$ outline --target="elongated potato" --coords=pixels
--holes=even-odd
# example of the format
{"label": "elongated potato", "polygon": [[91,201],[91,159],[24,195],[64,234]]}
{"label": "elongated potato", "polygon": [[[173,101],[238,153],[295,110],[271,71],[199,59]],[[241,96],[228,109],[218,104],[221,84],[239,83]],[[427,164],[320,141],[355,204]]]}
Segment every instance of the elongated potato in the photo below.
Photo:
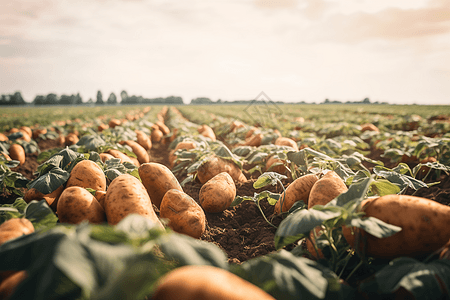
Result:
{"label": "elongated potato", "polygon": [[164,134],[163,133],[159,128],[154,128],[153,130],[152,128],[151,137],[151,141],[154,142],[160,142]]}
{"label": "elongated potato", "polygon": [[135,177],[129,174],[122,174],[114,179],[109,186],[104,201],[104,207],[108,223],[115,226],[118,223],[129,214],[138,214],[147,217],[161,228],[164,228],[153,209],[150,198],[143,184]]}
{"label": "elongated potato", "polygon": [[138,130],[135,130],[135,131],[137,135],[137,143],[141,145],[145,150],[150,150],[152,147],[152,145],[150,137],[142,131]]}
{"label": "elongated potato", "polygon": [[283,146],[287,146],[291,147],[296,151],[300,150],[298,148],[298,147],[297,143],[293,140],[289,138],[285,137],[278,137],[275,142],[274,144],[276,145]]}
{"label": "elongated potato", "polygon": [[54,191],[48,194],[44,194],[40,192],[34,188],[28,189],[25,193],[23,198],[25,202],[29,203],[33,200],[38,200],[45,199],[48,205],[51,207],[54,201],[57,200],[63,191],[64,190],[64,186],[62,185]]}
{"label": "elongated potato", "polygon": [[190,265],[177,268],[161,278],[157,284],[156,290],[152,298],[154,300],[170,300],[174,299],[183,300],[276,300],[273,297],[255,285],[226,270],[212,266],[198,266]]}
{"label": "elongated potato", "polygon": [[132,148],[133,153],[136,155],[137,159],[140,164],[147,163],[150,161],[148,153],[140,144],[134,141],[130,140],[126,141],[123,143],[125,144]]}
{"label": "elongated potato", "polygon": [[155,124],[157,125],[163,134],[164,135],[166,135],[170,133],[170,129],[161,121],[157,121]]}
{"label": "elongated potato", "polygon": [[[295,202],[302,200],[308,205],[308,201],[312,187],[318,181],[318,177],[314,174],[309,174],[298,178],[294,181],[286,188],[286,192],[283,192],[280,198],[275,205],[274,209],[275,213],[279,214],[287,211],[292,207]],[[283,202],[281,210],[281,202]]]}
{"label": "elongated potato", "polygon": [[98,224],[101,223],[106,222],[106,218],[104,209],[98,202],[94,196],[84,188],[79,186],[73,186],[65,189],[58,200],[57,207],[57,211],[58,217],[61,223],[78,224],[86,220],[90,223]]}
{"label": "elongated potato", "polygon": [[195,142],[191,141],[182,141],[176,145],[175,149],[170,152],[169,155],[169,159],[170,167],[173,168],[175,164],[175,161],[177,157],[174,153],[178,150],[181,149],[195,149],[196,147],[196,146]]}
{"label": "elongated potato", "polygon": [[79,139],[77,135],[74,133],[69,133],[65,138],[65,146],[70,146],[78,143]]}
{"label": "elongated potato", "polygon": [[177,189],[171,189],[165,193],[160,206],[160,214],[161,218],[167,218],[169,221],[168,226],[176,232],[188,235],[194,238],[200,238],[204,232],[206,227],[206,217],[203,210],[195,200],[185,193]]}
{"label": "elongated potato", "polygon": [[120,158],[121,159],[121,163],[126,162],[132,163],[133,164],[138,167],[140,166],[140,165],[139,161],[135,158],[128,156],[122,152],[118,150],[114,149],[111,149],[106,152],[116,158]]}
{"label": "elongated potato", "polygon": [[[373,217],[381,220],[387,223],[401,227],[401,231],[389,237],[383,238],[377,238],[360,229],[355,228],[353,236],[351,228],[344,228],[343,232],[346,239],[352,247],[358,247],[358,251],[364,251],[367,256],[390,259],[403,256],[414,257],[422,257],[430,254],[436,251],[445,245],[450,239],[450,218],[450,207],[428,199],[419,197],[393,194],[373,199],[366,200],[363,204],[362,209],[365,213],[365,217]],[[361,242],[355,245],[356,237]]]}
{"label": "elongated potato", "polygon": [[211,156],[208,160],[201,164],[197,171],[197,176],[200,182],[203,184],[221,172],[225,172],[229,173],[235,182],[243,182],[247,181],[245,176],[237,165],[236,165],[231,161],[220,158],[216,156]]}
{"label": "elongated potato", "polygon": [[226,172],[222,172],[212,178],[205,183],[201,188],[199,194],[199,201],[202,208],[207,212],[214,213],[218,213],[223,211],[228,208],[233,201],[236,196],[236,187],[234,182],[231,176]]}
{"label": "elongated potato", "polygon": [[[274,155],[273,155],[269,157],[269,158],[266,162],[266,172],[269,171],[275,172],[281,174],[285,175],[284,174],[288,173],[288,168],[287,170],[284,164],[284,161],[280,159]],[[275,165],[275,164],[279,164],[280,165]]]}
{"label": "elongated potato", "polygon": [[342,178],[334,171],[329,171],[316,182],[314,184],[310,192],[308,203],[308,209],[316,205],[325,205],[332,200],[342,193],[347,191],[348,189]]}
{"label": "elongated potato", "polygon": [[25,162],[26,157],[24,148],[19,144],[12,144],[9,149],[9,155],[11,158],[11,159],[19,161],[19,165],[23,165]]}
{"label": "elongated potato", "polygon": [[176,189],[180,191],[184,191],[183,190],[178,181],[174,175],[165,165],[159,163],[155,163],[146,163],[141,165],[138,170],[142,183],[149,195],[152,203],[158,208],[160,208],[161,202],[166,192],[172,189]]}
{"label": "elongated potato", "polygon": [[77,186],[87,188],[91,188],[95,190],[106,190],[106,178],[101,167],[94,162],[90,160],[83,160],[78,162],[72,170],[69,178],[66,184],[66,187]]}
{"label": "elongated potato", "polygon": [[1,133],[0,134],[0,141],[8,141],[9,139],[5,134]]}
{"label": "elongated potato", "polygon": [[103,164],[104,163],[108,160],[115,158],[114,156],[108,153],[101,153],[99,154],[101,161],[102,159]]}
{"label": "elongated potato", "polygon": [[198,127],[198,132],[205,137],[207,137],[211,139],[212,141],[216,141],[216,136],[212,128],[205,124],[201,125],[203,126]]}

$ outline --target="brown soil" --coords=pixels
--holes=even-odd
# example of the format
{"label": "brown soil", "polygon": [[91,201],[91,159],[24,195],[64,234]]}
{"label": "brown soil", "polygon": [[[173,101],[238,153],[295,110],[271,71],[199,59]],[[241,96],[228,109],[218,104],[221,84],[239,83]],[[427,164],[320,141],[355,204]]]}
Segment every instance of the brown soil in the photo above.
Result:
{"label": "brown soil", "polygon": [[[207,223],[207,231],[202,235],[201,239],[215,244],[225,251],[228,256],[229,262],[236,263],[243,262],[251,258],[268,254],[269,253],[275,251],[274,242],[274,236],[276,229],[266,222],[257,207],[256,203],[249,201],[245,201],[239,205],[228,209],[221,213],[206,213]],[[441,183],[429,188],[423,188],[415,192],[415,195],[431,199],[437,201],[446,205],[450,205],[450,178],[447,174],[440,177]],[[36,171],[38,164],[36,160],[38,153],[27,154],[25,164],[14,169],[29,179],[34,179],[33,172]],[[168,148],[166,144],[155,143],[150,151],[151,162],[158,162],[168,166]],[[237,195],[244,196],[253,196],[255,192],[261,192],[256,190],[252,186],[254,179],[252,179],[247,182],[237,185]],[[281,217],[272,218],[273,210],[273,206],[269,205],[264,199],[260,203],[265,216],[275,225],[279,225],[281,221]],[[198,202],[201,184],[197,182],[192,182],[185,185],[184,191]],[[39,145],[44,151],[58,146],[50,141],[40,141]],[[14,200],[14,196],[0,194],[0,203],[10,203]],[[270,186],[270,191],[280,193],[282,190],[280,186]],[[374,159],[379,159],[376,154],[369,156]],[[408,190],[406,194],[413,194],[414,190]]]}

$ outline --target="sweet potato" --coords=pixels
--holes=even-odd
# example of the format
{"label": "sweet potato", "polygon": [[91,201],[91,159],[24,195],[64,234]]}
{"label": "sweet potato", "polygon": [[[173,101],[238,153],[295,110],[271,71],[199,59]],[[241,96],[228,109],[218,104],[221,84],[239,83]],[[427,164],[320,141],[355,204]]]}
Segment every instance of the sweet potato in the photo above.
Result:
{"label": "sweet potato", "polygon": [[142,131],[138,130],[135,130],[135,131],[137,135],[137,143],[142,146],[145,150],[150,150],[152,147],[152,145],[150,137]]}
{"label": "sweet potato", "polygon": [[189,265],[180,267],[170,272],[161,278],[157,283],[155,292],[151,299],[158,300],[169,300],[173,299],[186,300],[207,300],[211,299],[218,300],[274,300],[276,299],[255,285],[226,270],[212,266]]}
{"label": "sweet potato", "polygon": [[361,125],[361,132],[368,131],[380,132],[379,131],[378,126],[377,128],[374,124],[368,123],[366,123]]}
{"label": "sweet potato", "polygon": [[[377,238],[358,228],[353,229],[354,235],[352,235],[352,229],[348,228],[343,229],[344,236],[351,246],[372,257],[390,259],[403,256],[420,258],[428,255],[438,250],[446,244],[450,239],[450,228],[446,225],[450,224],[450,207],[428,199],[414,196],[392,194],[377,198],[363,201],[362,209],[365,213],[365,217],[372,217],[377,218],[387,223],[401,227],[401,231],[389,237],[383,238]],[[355,244],[358,239],[359,241],[358,245]]]}
{"label": "sweet potato", "polygon": [[140,144],[136,142],[131,140],[128,140],[124,142],[124,144],[129,146],[132,150],[132,152],[136,155],[137,159],[140,164],[146,163],[150,160],[148,152]]}
{"label": "sweet potato", "polygon": [[26,203],[28,203],[32,201],[33,200],[40,200],[45,199],[48,205],[52,206],[53,202],[59,198],[64,189],[64,188],[63,184],[61,186],[52,192],[48,194],[44,194],[40,192],[34,188],[28,189],[25,193],[23,198]]}
{"label": "sweet potato", "polygon": [[5,134],[1,133],[0,134],[0,142],[3,141],[8,141],[9,139]]}
{"label": "sweet potato", "polygon": [[177,157],[174,153],[178,150],[181,149],[194,149],[196,148],[196,144],[192,141],[182,141],[176,145],[175,149],[171,150],[169,154],[169,163],[171,168],[173,168],[175,164],[175,159],[176,161]]}
{"label": "sweet potato", "polygon": [[[269,171],[275,172],[281,174],[285,174],[289,172],[287,168],[285,167],[284,163],[285,162],[277,157],[278,156],[272,155],[267,159],[265,168],[266,172]],[[274,165],[277,164],[279,165]]]}
{"label": "sweet potato", "polygon": [[65,146],[68,146],[73,145],[77,143],[78,143],[79,139],[77,135],[74,133],[69,133],[65,138]]}
{"label": "sweet potato", "polygon": [[206,227],[206,217],[203,210],[195,200],[185,193],[177,189],[171,189],[166,192],[161,202],[160,209],[160,217],[165,218],[169,220],[168,226],[176,232],[188,235],[194,238],[200,238],[204,232]]}
{"label": "sweet potato", "polygon": [[25,270],[21,270],[23,271],[15,271],[3,280],[1,281],[0,286],[0,299],[9,299],[9,298],[15,291],[17,287],[21,282],[27,278],[28,274]]}
{"label": "sweet potato", "polygon": [[108,223],[114,225],[130,214],[138,214],[146,217],[153,221],[159,228],[164,228],[153,209],[149,196],[143,184],[135,177],[129,174],[122,174],[114,179],[109,186],[104,201],[104,207]]}
{"label": "sweet potato", "polygon": [[107,129],[110,127],[106,124],[105,124],[101,123],[103,124],[98,125],[97,130],[98,132],[102,132],[102,131]]}
{"label": "sweet potato", "polygon": [[183,191],[178,181],[174,175],[165,165],[159,163],[155,163],[146,163],[141,165],[138,170],[139,171],[139,175],[145,188],[147,192],[150,197],[152,203],[158,208],[160,208],[161,202],[166,192],[172,189],[176,189],[180,191]]}
{"label": "sweet potato", "polygon": [[29,135],[28,136],[32,137],[33,135],[33,133],[30,127],[26,126],[22,126],[18,129],[25,132]]}
{"label": "sweet potato", "polygon": [[164,135],[166,135],[170,133],[170,129],[161,121],[157,121],[155,124],[157,125],[163,134]]}
{"label": "sweet potato", "polygon": [[156,129],[152,129],[151,136],[151,141],[154,142],[160,142],[164,134],[163,133],[159,128],[154,128]]}
{"label": "sweet potato", "polygon": [[264,135],[260,133],[258,134],[252,135],[247,138],[246,138],[245,142],[240,144],[241,145],[250,146],[259,147],[261,144],[263,136]]}
{"label": "sweet potato", "polygon": [[12,144],[9,149],[9,155],[11,158],[11,159],[19,161],[19,165],[23,165],[25,163],[26,157],[24,148],[20,145],[18,144]]}
{"label": "sweet potato", "polygon": [[104,201],[106,197],[106,191],[96,190],[98,191],[96,191],[94,196],[102,207],[104,207]]}
{"label": "sweet potato", "polygon": [[211,139],[212,141],[216,141],[216,136],[212,128],[205,124],[201,125],[203,126],[198,127],[198,132],[205,137],[207,137]]}
{"label": "sweet potato", "polygon": [[86,220],[90,223],[98,224],[106,221],[105,211],[92,194],[84,188],[79,186],[72,186],[66,188],[58,199],[57,208],[57,212],[60,223],[78,224]]}
{"label": "sweet potato", "polygon": [[294,151],[299,151],[297,143],[293,140],[287,137],[278,137],[275,141],[274,145],[285,146],[293,147]]}
{"label": "sweet potato", "polygon": [[120,158],[121,159],[121,163],[126,162],[132,163],[133,164],[138,167],[140,166],[140,165],[139,161],[135,158],[133,159],[132,157],[128,156],[122,152],[118,150],[114,149],[111,149],[106,152],[116,158]]}
{"label": "sweet potato", "polygon": [[236,196],[236,187],[234,182],[231,176],[226,172],[222,172],[212,178],[205,183],[201,188],[199,194],[199,201],[201,206],[206,212],[215,213],[221,212],[228,208],[233,201]]}
{"label": "sweet potato", "polygon": [[[11,231],[16,233],[16,237],[34,232],[34,227],[33,225],[28,219],[24,218],[15,218],[7,220],[0,225],[0,234],[5,233],[3,232]],[[0,241],[0,245],[3,244],[4,240]]]}
{"label": "sweet potato", "polygon": [[108,122],[108,126],[111,128],[116,128],[114,127],[119,126],[123,123],[119,120],[114,118],[112,119]]}
{"label": "sweet potato", "polygon": [[[318,177],[314,174],[309,174],[298,178],[291,183],[286,189],[286,192],[283,192],[280,198],[275,205],[274,210],[276,214],[280,214],[282,212],[286,212],[292,207],[294,203],[298,201],[303,200],[305,204],[308,204],[308,200],[310,195],[310,192],[314,184],[318,181]],[[283,202],[282,209],[281,208],[281,202]]]}
{"label": "sweet potato", "polygon": [[248,181],[238,166],[231,161],[215,156],[211,156],[208,160],[201,164],[197,171],[197,176],[200,182],[203,184],[221,172],[225,172],[229,173],[235,182],[243,182]]}
{"label": "sweet potato", "polygon": [[91,188],[95,190],[106,190],[106,178],[104,174],[102,169],[94,162],[90,160],[83,160],[78,162],[72,170],[69,179],[67,180],[66,187],[77,186],[87,188]]}
{"label": "sweet potato", "polygon": [[104,163],[108,160],[115,158],[114,156],[108,153],[101,153],[99,154],[101,161],[102,159],[103,164]]}

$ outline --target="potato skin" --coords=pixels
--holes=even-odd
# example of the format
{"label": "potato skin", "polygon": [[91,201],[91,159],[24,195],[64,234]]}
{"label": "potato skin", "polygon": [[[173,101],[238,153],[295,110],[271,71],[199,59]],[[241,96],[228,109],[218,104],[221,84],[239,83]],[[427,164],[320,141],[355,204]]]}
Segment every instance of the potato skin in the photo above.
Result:
{"label": "potato skin", "polygon": [[78,162],[72,170],[69,178],[66,184],[66,187],[77,186],[85,188],[91,188],[95,190],[106,190],[106,178],[101,167],[94,162],[90,160],[83,160]]}
{"label": "potato skin", "polygon": [[[9,231],[14,232],[18,235],[16,237],[23,235],[29,234],[35,231],[34,228],[33,224],[28,219],[24,218],[15,218],[7,220],[0,225],[0,233],[3,233]],[[1,246],[2,242],[0,242]]]}
{"label": "potato skin", "polygon": [[61,223],[78,224],[86,220],[90,223],[99,224],[106,221],[105,212],[94,196],[83,187],[73,186],[65,189],[58,200],[57,207],[57,211],[58,217]]}
{"label": "potato skin", "polygon": [[166,192],[161,202],[160,213],[161,218],[166,218],[170,220],[168,226],[176,232],[188,235],[194,238],[200,238],[206,228],[206,217],[203,210],[195,200],[185,193],[177,189],[172,189]]}
{"label": "potato skin", "polygon": [[211,139],[212,141],[216,141],[216,136],[212,128],[205,124],[201,125],[203,126],[198,127],[198,132],[205,137],[207,137]]}
{"label": "potato skin", "polygon": [[24,148],[21,145],[17,144],[12,144],[9,149],[9,155],[11,158],[11,159],[19,161],[19,165],[23,165],[25,162],[26,157]]}
{"label": "potato skin", "polygon": [[[280,214],[282,212],[286,212],[292,207],[295,202],[302,200],[308,205],[308,201],[312,187],[318,181],[318,177],[314,174],[309,174],[298,178],[291,183],[286,189],[286,192],[283,192],[280,198],[275,205],[274,210],[276,214]],[[281,211],[281,200],[284,195],[284,199]]]}
{"label": "potato skin", "polygon": [[296,151],[298,151],[299,150],[296,142],[293,140],[287,137],[278,137],[275,142],[274,144],[276,145],[283,146],[287,146],[291,147]]}
{"label": "potato skin", "polygon": [[[266,172],[270,171],[275,172],[281,174],[286,174],[288,171],[284,165],[284,161],[280,159],[274,155],[272,155],[266,162]],[[283,165],[277,165],[273,167],[271,166],[275,164],[276,163],[282,163]]]}
{"label": "potato skin", "polygon": [[211,156],[208,160],[203,163],[198,169],[197,174],[199,181],[203,184],[221,172],[225,172],[229,173],[235,182],[243,182],[247,181],[246,177],[239,168],[239,167],[232,162],[215,156]]}
{"label": "potato skin", "polygon": [[343,232],[346,239],[352,247],[359,247],[360,252],[364,250],[362,243],[359,245],[355,245],[355,237],[360,234],[359,241],[366,240],[365,254],[371,257],[391,259],[402,256],[415,257],[422,257],[430,254],[444,246],[450,239],[450,227],[445,225],[450,224],[450,207],[428,199],[419,197],[393,194],[373,199],[366,200],[362,209],[366,214],[365,216],[377,218],[387,223],[401,227],[401,231],[389,237],[380,239],[373,236],[356,227],[354,230],[356,235],[352,236],[350,228],[344,228]]}
{"label": "potato skin", "polygon": [[158,126],[158,128],[154,128],[151,133],[151,141],[154,142],[160,142],[164,134],[163,133],[159,128]]}
{"label": "potato skin", "polygon": [[212,178],[203,185],[200,190],[199,195],[199,201],[202,208],[207,212],[214,213],[218,213],[223,211],[228,208],[233,201],[236,196],[236,187],[234,182],[231,176],[226,172],[222,172]]}
{"label": "potato skin", "polygon": [[128,215],[131,214],[138,214],[147,217],[157,224],[159,227],[164,228],[153,209],[150,198],[143,184],[135,177],[129,174],[122,174],[114,179],[109,186],[104,201],[104,207],[106,214],[108,224],[115,225]]}
{"label": "potato skin", "polygon": [[329,171],[316,182],[314,184],[310,192],[308,203],[308,209],[316,205],[325,205],[332,200],[342,193],[347,191],[348,189],[341,177],[337,173],[333,171]]}
{"label": "potato skin", "polygon": [[135,130],[135,131],[137,135],[137,143],[141,145],[145,150],[150,150],[152,147],[152,145],[150,137],[142,131],[138,130]]}
{"label": "potato skin", "polygon": [[138,143],[134,141],[128,140],[129,141],[125,141],[124,144],[128,145],[136,156],[140,164],[147,163],[150,161],[148,153],[145,149],[144,147],[143,147]]}
{"label": "potato skin", "polygon": [[126,162],[132,163],[133,164],[138,167],[140,166],[140,164],[137,159],[133,159],[122,152],[118,150],[114,149],[111,149],[106,152],[116,158],[120,158],[121,159],[121,163]]}
{"label": "potato skin", "polygon": [[33,200],[38,200],[45,199],[47,203],[51,208],[55,201],[57,201],[64,189],[64,185],[62,185],[59,187],[54,191],[48,194],[44,194],[40,192],[34,188],[28,189],[24,195],[23,200],[27,203],[31,202]]}
{"label": "potato skin", "polygon": [[166,192],[172,189],[176,189],[180,191],[184,191],[174,175],[165,165],[158,163],[144,163],[139,167],[138,172],[144,186],[150,197],[152,203],[158,208],[160,208],[161,202]]}
{"label": "potato skin", "polygon": [[103,164],[104,163],[108,160],[115,158],[114,156],[108,153],[101,153],[99,154],[101,161],[102,159]]}
{"label": "potato skin", "polygon": [[226,270],[212,266],[200,266],[190,265],[177,268],[161,278],[157,284],[156,290],[152,298],[155,300],[170,300],[174,299],[183,300],[207,300],[211,299],[220,300],[276,300],[273,297],[258,287],[234,274]]}

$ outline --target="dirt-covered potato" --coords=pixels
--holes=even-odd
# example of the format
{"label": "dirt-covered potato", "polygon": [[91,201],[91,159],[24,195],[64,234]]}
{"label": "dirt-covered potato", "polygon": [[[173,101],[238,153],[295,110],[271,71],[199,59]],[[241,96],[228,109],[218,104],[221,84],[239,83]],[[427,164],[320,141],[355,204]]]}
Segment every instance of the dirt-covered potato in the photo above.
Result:
{"label": "dirt-covered potato", "polygon": [[201,188],[199,194],[199,201],[201,206],[206,212],[215,213],[221,212],[228,208],[233,201],[236,196],[236,187],[234,182],[231,176],[226,172],[222,172],[212,178],[205,183]]}
{"label": "dirt-covered potato", "polygon": [[198,169],[197,174],[199,181],[203,184],[221,172],[225,172],[229,173],[235,182],[243,182],[247,181],[246,177],[238,166],[231,161],[215,156],[211,156],[208,160],[203,163]]}

